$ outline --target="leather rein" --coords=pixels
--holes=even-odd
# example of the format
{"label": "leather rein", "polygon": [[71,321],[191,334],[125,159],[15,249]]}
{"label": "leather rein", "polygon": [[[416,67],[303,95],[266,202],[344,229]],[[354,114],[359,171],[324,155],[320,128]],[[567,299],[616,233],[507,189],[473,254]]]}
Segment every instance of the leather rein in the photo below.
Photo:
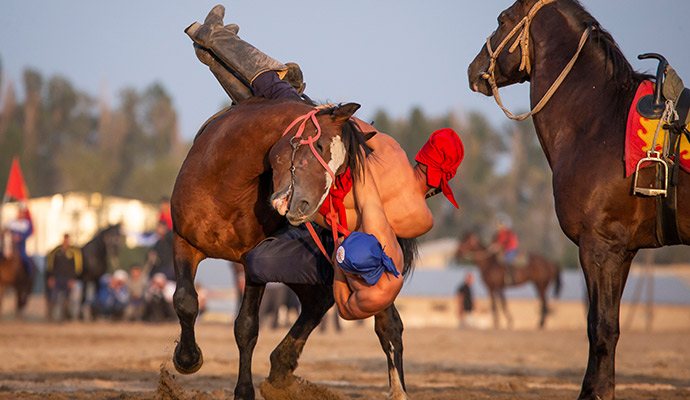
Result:
{"label": "leather rein", "polygon": [[[290,170],[291,176],[291,180],[288,190],[292,193],[295,181],[295,156],[298,149],[304,144],[308,144],[313,154],[331,177],[334,185],[336,181],[336,175],[315,149],[314,144],[321,135],[321,128],[316,117],[319,110],[315,109],[302,116],[295,119],[286,129],[282,134],[283,138],[295,125],[299,124],[298,130],[290,140],[292,149]],[[339,219],[339,213],[334,206],[332,196],[328,195],[328,200],[330,203],[330,211],[325,217],[326,221],[330,223],[335,245],[338,238],[338,232],[343,233],[346,237],[350,233],[347,229],[346,215],[342,215]],[[332,264],[331,258],[317,234],[311,222],[306,222],[305,226],[314,240],[318,248],[329,261]],[[306,123],[311,120],[316,130],[316,135],[310,136],[305,139],[302,138],[305,130]],[[338,222],[340,219],[344,226]]]}
{"label": "leather rein", "polygon": [[579,56],[590,34],[596,28],[593,26],[588,26],[581,36],[577,51],[535,107],[529,112],[516,116],[509,111],[503,104],[499,94],[499,89],[496,83],[495,74],[497,59],[508,43],[510,39],[517,34],[517,37],[507,51],[512,54],[519,45],[521,50],[521,63],[518,71],[526,70],[527,74],[531,74],[531,69],[529,49],[530,31],[531,24],[537,12],[545,5],[555,2],[557,0],[538,0],[533,6],[526,15],[511,31],[500,43],[495,50],[492,49],[491,40],[496,32],[493,33],[487,38],[486,45],[487,50],[490,56],[490,63],[487,71],[482,76],[483,79],[487,80],[491,88],[493,97],[498,105],[509,119],[521,121],[539,112],[546,104],[564,80],[572,68]]}

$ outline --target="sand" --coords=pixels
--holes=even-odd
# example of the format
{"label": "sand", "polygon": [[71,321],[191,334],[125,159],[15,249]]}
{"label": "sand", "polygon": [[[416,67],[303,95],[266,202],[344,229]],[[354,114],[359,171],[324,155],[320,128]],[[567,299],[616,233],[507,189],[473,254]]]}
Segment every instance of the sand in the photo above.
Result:
{"label": "sand", "polygon": [[[6,312],[0,325],[0,399],[231,399],[237,376],[238,355],[230,323],[209,322],[217,319],[211,315],[197,325],[197,340],[204,353],[205,364],[198,373],[181,377],[173,368],[171,358],[180,327],[174,323],[157,324],[100,322],[92,323],[73,322],[58,324],[42,322],[39,315],[29,315],[25,322],[14,322]],[[536,330],[537,302],[530,300],[512,301],[510,305],[516,322],[514,329],[492,329],[486,301],[481,299],[474,329],[460,329],[453,318],[454,306],[452,299],[401,298],[399,304],[403,320],[409,320],[403,337],[406,380],[409,397],[414,399],[573,399],[577,397],[586,364],[588,349],[582,303],[555,302],[545,330]],[[618,348],[617,365],[617,399],[688,399],[690,395],[690,307],[657,306],[651,330],[646,328],[644,308],[638,309],[631,323],[623,329]],[[369,320],[362,324],[346,323],[340,333],[330,327],[325,332],[315,331],[306,346],[296,373],[302,378],[326,388],[337,397],[355,399],[386,399],[388,394],[386,360]],[[269,354],[286,332],[285,328],[274,330],[265,325],[261,330],[252,368],[257,397],[261,398],[259,386],[269,372]],[[627,304],[623,310],[623,320],[631,311]]]}

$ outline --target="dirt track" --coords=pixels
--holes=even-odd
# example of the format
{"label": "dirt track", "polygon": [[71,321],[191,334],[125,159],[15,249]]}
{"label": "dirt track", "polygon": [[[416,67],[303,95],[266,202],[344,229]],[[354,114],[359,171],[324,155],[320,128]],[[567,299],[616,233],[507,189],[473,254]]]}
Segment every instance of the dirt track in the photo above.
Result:
{"label": "dirt track", "polygon": [[[161,395],[172,393],[180,398],[231,399],[236,379],[238,356],[230,324],[201,323],[197,327],[197,339],[204,353],[205,364],[198,373],[190,376],[179,376],[172,367],[171,356],[179,329],[177,324],[155,325],[105,322],[52,324],[33,322],[20,323],[4,320],[0,324],[0,399],[82,399],[105,398],[131,399],[169,398]],[[531,329],[503,330],[471,330],[446,327],[426,328],[407,328],[404,333],[406,382],[410,399],[572,399],[577,397],[586,362],[587,341],[584,329],[561,329],[552,326],[543,332]],[[349,324],[341,333],[316,331],[308,341],[297,372],[301,376],[352,399],[387,399],[388,382],[385,359],[371,326],[368,322],[361,325]],[[618,347],[617,368],[617,399],[690,399],[690,343],[687,329],[671,329],[646,334],[641,328],[623,333]],[[254,381],[259,399],[258,385],[268,374],[270,352],[285,333],[285,328],[273,331],[263,327],[254,356]],[[563,315],[569,307],[556,304],[557,313]],[[577,308],[572,317],[582,318],[581,309]],[[678,314],[688,320],[689,311],[685,309]],[[532,311],[536,304],[530,304],[524,309]]]}

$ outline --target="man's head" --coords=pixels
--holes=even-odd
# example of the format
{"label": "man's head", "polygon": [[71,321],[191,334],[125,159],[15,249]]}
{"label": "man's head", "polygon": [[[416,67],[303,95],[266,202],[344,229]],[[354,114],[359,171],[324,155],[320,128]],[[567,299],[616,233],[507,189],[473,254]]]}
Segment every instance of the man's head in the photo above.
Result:
{"label": "man's head", "polygon": [[70,245],[70,238],[69,234],[65,233],[63,236],[62,247],[64,248],[68,248]]}
{"label": "man's head", "polygon": [[422,148],[417,154],[415,158],[417,162],[426,166],[427,185],[434,188],[440,188],[443,193],[456,208],[459,208],[448,183],[455,175],[464,155],[464,149],[461,141],[457,134],[451,129],[446,128],[434,132]]}
{"label": "man's head", "polygon": [[500,214],[495,218],[496,226],[497,230],[501,230],[510,228],[511,224],[510,218],[506,215],[504,214]]}
{"label": "man's head", "polygon": [[361,276],[364,281],[373,286],[379,281],[384,272],[389,272],[398,278],[399,274],[393,261],[384,251],[381,244],[375,236],[362,232],[354,231],[346,238],[338,248],[336,252],[336,260],[340,268],[349,273]]}
{"label": "man's head", "polygon": [[17,213],[18,219],[25,219],[29,218],[29,212],[28,207],[25,201],[22,201],[18,203],[18,211]]}
{"label": "man's head", "polygon": [[164,273],[157,273],[153,275],[152,280],[152,284],[162,289],[166,286],[167,282],[167,279]]}
{"label": "man's head", "polygon": [[121,269],[117,269],[112,275],[110,281],[110,286],[116,288],[120,286],[126,282],[128,278],[128,276],[127,272]]}
{"label": "man's head", "polygon": [[157,233],[159,237],[163,237],[167,234],[169,230],[167,225],[165,221],[159,221],[157,225],[156,232]]}
{"label": "man's head", "polygon": [[142,267],[138,264],[133,264],[130,268],[130,275],[133,280],[136,280],[140,278],[142,274]]}

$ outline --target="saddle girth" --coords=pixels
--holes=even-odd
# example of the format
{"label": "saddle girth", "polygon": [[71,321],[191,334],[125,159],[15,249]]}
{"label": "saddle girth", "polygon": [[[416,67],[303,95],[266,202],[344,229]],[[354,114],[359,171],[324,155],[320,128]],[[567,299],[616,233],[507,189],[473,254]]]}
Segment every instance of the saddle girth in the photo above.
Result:
{"label": "saddle girth", "polygon": [[[687,129],[685,123],[690,107],[690,89],[686,88],[681,93],[676,106],[676,111],[678,115],[678,119],[671,124],[666,124],[663,128],[667,130],[669,135],[669,151],[671,167],[669,172],[667,192],[667,196],[657,196],[656,201],[656,237],[658,244],[662,246],[667,245],[683,244],[677,218],[677,192],[679,176],[680,156],[680,140],[683,134],[690,138],[690,134]],[[664,174],[662,169],[657,164],[656,169],[656,174],[657,184],[660,185],[664,179]]]}

